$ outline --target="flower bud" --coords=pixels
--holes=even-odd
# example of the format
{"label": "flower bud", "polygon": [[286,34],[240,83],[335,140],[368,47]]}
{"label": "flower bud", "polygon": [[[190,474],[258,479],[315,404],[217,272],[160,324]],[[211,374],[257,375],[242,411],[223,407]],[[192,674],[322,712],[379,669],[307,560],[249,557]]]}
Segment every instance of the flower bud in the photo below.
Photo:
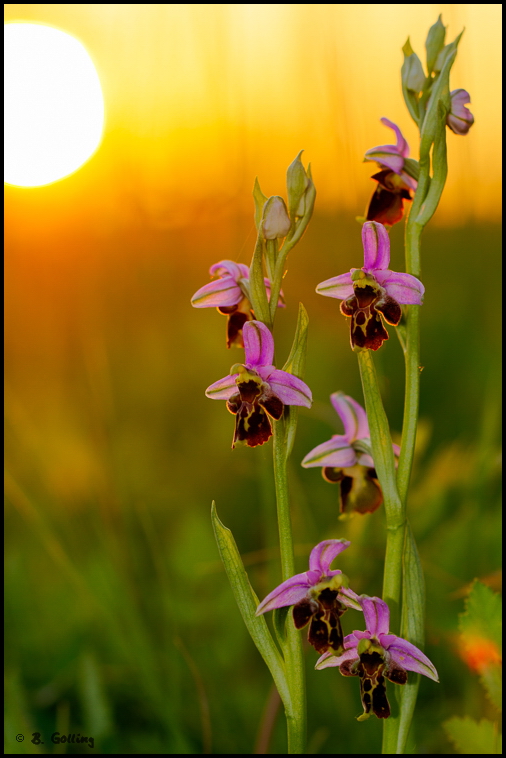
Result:
{"label": "flower bud", "polygon": [[463,89],[458,89],[450,92],[450,111],[447,116],[446,122],[450,129],[455,133],[461,135],[467,134],[474,121],[474,117],[465,105],[471,101],[469,93]]}
{"label": "flower bud", "polygon": [[440,14],[437,21],[429,30],[425,45],[427,57],[426,56],[428,73],[430,75],[435,68],[435,65],[439,54],[444,47],[446,28],[442,23],[441,18]]}
{"label": "flower bud", "polygon": [[278,196],[272,196],[265,203],[261,225],[261,229],[263,236],[266,240],[273,240],[277,238],[285,238],[291,228],[291,222],[289,218],[284,200]]}
{"label": "flower bud", "polygon": [[301,151],[287,169],[287,181],[288,209],[291,217],[304,215],[304,196],[309,185],[309,180],[300,158],[303,151]]}
{"label": "flower bud", "polygon": [[426,79],[420,59],[413,50],[408,37],[408,39],[403,48],[403,52],[405,57],[401,72],[403,86],[408,90],[417,94],[423,89]]}

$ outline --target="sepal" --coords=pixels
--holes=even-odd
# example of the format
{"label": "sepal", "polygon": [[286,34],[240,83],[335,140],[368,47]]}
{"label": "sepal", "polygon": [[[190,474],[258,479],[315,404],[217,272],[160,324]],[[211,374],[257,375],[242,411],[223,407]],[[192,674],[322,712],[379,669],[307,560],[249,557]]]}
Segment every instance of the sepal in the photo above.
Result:
{"label": "sepal", "polygon": [[423,90],[426,80],[420,60],[412,48],[408,38],[403,48],[404,60],[401,70],[401,78],[403,95],[410,114],[417,125],[420,124],[418,103],[419,99],[419,93]]}
{"label": "sepal", "polygon": [[446,31],[446,27],[442,24],[441,15],[439,15],[438,19],[434,25],[429,30],[425,44],[426,50],[426,59],[428,73],[429,77],[434,70],[437,59],[444,47]]}
{"label": "sepal", "polygon": [[304,206],[303,199],[309,184],[309,180],[301,160],[299,159],[303,151],[302,149],[289,166],[287,170],[287,176],[286,180],[287,184],[288,206],[289,216],[293,219],[296,215],[300,216],[304,215]]}

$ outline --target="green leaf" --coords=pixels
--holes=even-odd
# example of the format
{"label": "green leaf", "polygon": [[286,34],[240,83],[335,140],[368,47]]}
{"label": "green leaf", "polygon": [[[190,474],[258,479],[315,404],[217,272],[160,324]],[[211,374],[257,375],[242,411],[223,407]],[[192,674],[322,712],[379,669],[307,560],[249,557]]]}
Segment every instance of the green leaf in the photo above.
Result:
{"label": "green leaf", "polygon": [[480,680],[486,691],[489,698],[496,708],[502,710],[502,598],[481,582],[475,579],[466,602],[466,611],[459,616],[459,627],[463,644],[469,655],[473,657],[480,676]]}
{"label": "green leaf", "polygon": [[494,706],[500,711],[502,711],[502,664],[498,663],[492,663],[489,665],[483,667],[480,677],[480,681],[485,689],[488,697]]}
{"label": "green leaf", "polygon": [[307,344],[307,333],[309,321],[307,312],[303,304],[299,303],[298,319],[294,338],[289,356],[283,367],[283,370],[296,376],[302,379],[304,374],[305,368]]}
{"label": "green leaf", "polygon": [[478,722],[469,717],[460,718],[454,717],[443,723],[443,725],[448,737],[454,745],[457,751],[462,754],[498,754],[502,752],[501,747],[501,737],[498,730],[498,726],[490,721],[484,719]]}
{"label": "green leaf", "polygon": [[259,230],[263,214],[263,209],[266,202],[268,198],[262,192],[257,178],[256,176],[253,191],[253,195],[255,206],[255,223],[257,231]]}
{"label": "green leaf", "polygon": [[255,613],[259,603],[258,599],[251,586],[235,541],[231,532],[220,520],[213,500],[211,512],[211,517],[215,536],[219,551],[237,604],[250,635],[270,671],[280,695],[286,707],[290,702],[290,695],[286,679],[284,663],[280,653],[273,639],[263,616],[256,617]]}
{"label": "green leaf", "polygon": [[263,264],[264,242],[261,234],[259,232],[250,268],[250,272],[249,287],[251,302],[256,319],[267,325],[269,328],[273,328],[270,316],[269,305],[264,280]]}
{"label": "green leaf", "polygon": [[441,19],[441,15],[439,15],[438,20],[429,30],[425,45],[427,56],[427,66],[428,74],[430,75],[434,69],[438,55],[444,47],[446,28],[443,24]]}
{"label": "green leaf", "polygon": [[475,580],[468,596],[464,613],[459,616],[459,628],[462,635],[465,639],[477,636],[495,643],[499,651],[502,651],[502,601],[500,595],[496,594],[487,586],[479,581]]}
{"label": "green leaf", "polygon": [[[288,358],[283,368],[283,370],[294,375],[302,380],[305,369],[307,346],[307,336],[309,320],[307,312],[302,303],[299,303],[299,308],[297,326],[291,350]],[[289,457],[293,448],[298,418],[298,406],[285,406],[284,421],[286,448],[286,460]]]}

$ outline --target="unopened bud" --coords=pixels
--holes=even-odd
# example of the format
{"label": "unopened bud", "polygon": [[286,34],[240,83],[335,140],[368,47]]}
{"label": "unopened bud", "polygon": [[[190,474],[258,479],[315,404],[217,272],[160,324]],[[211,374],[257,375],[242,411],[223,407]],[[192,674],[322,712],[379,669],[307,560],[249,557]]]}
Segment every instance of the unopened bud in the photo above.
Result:
{"label": "unopened bud", "polygon": [[408,90],[417,94],[423,89],[426,79],[420,59],[413,50],[408,37],[408,39],[403,48],[403,52],[405,57],[401,72],[403,86]]}
{"label": "unopened bud", "polygon": [[271,196],[264,205],[263,216],[261,223],[261,229],[263,236],[266,240],[272,240],[286,237],[291,227],[291,222],[289,218],[284,200],[278,196]]}
{"label": "unopened bud", "polygon": [[304,196],[309,185],[309,180],[300,158],[303,151],[301,151],[287,169],[287,180],[288,208],[290,216],[304,216]]}
{"label": "unopened bud", "polygon": [[441,20],[441,14],[437,21],[429,30],[425,45],[426,47],[428,75],[435,69],[436,62],[439,54],[444,47],[446,29]]}

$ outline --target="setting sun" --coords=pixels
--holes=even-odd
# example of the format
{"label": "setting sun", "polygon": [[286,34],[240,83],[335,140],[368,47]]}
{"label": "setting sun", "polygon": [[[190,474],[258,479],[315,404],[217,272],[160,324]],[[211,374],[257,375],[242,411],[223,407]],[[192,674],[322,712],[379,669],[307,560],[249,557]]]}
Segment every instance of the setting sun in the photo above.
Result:
{"label": "setting sun", "polygon": [[95,151],[101,141],[104,119],[104,104],[99,78],[93,62],[83,45],[71,35],[52,27],[39,24],[13,23],[5,25],[5,183],[20,186],[40,186],[56,181],[76,171]]}

